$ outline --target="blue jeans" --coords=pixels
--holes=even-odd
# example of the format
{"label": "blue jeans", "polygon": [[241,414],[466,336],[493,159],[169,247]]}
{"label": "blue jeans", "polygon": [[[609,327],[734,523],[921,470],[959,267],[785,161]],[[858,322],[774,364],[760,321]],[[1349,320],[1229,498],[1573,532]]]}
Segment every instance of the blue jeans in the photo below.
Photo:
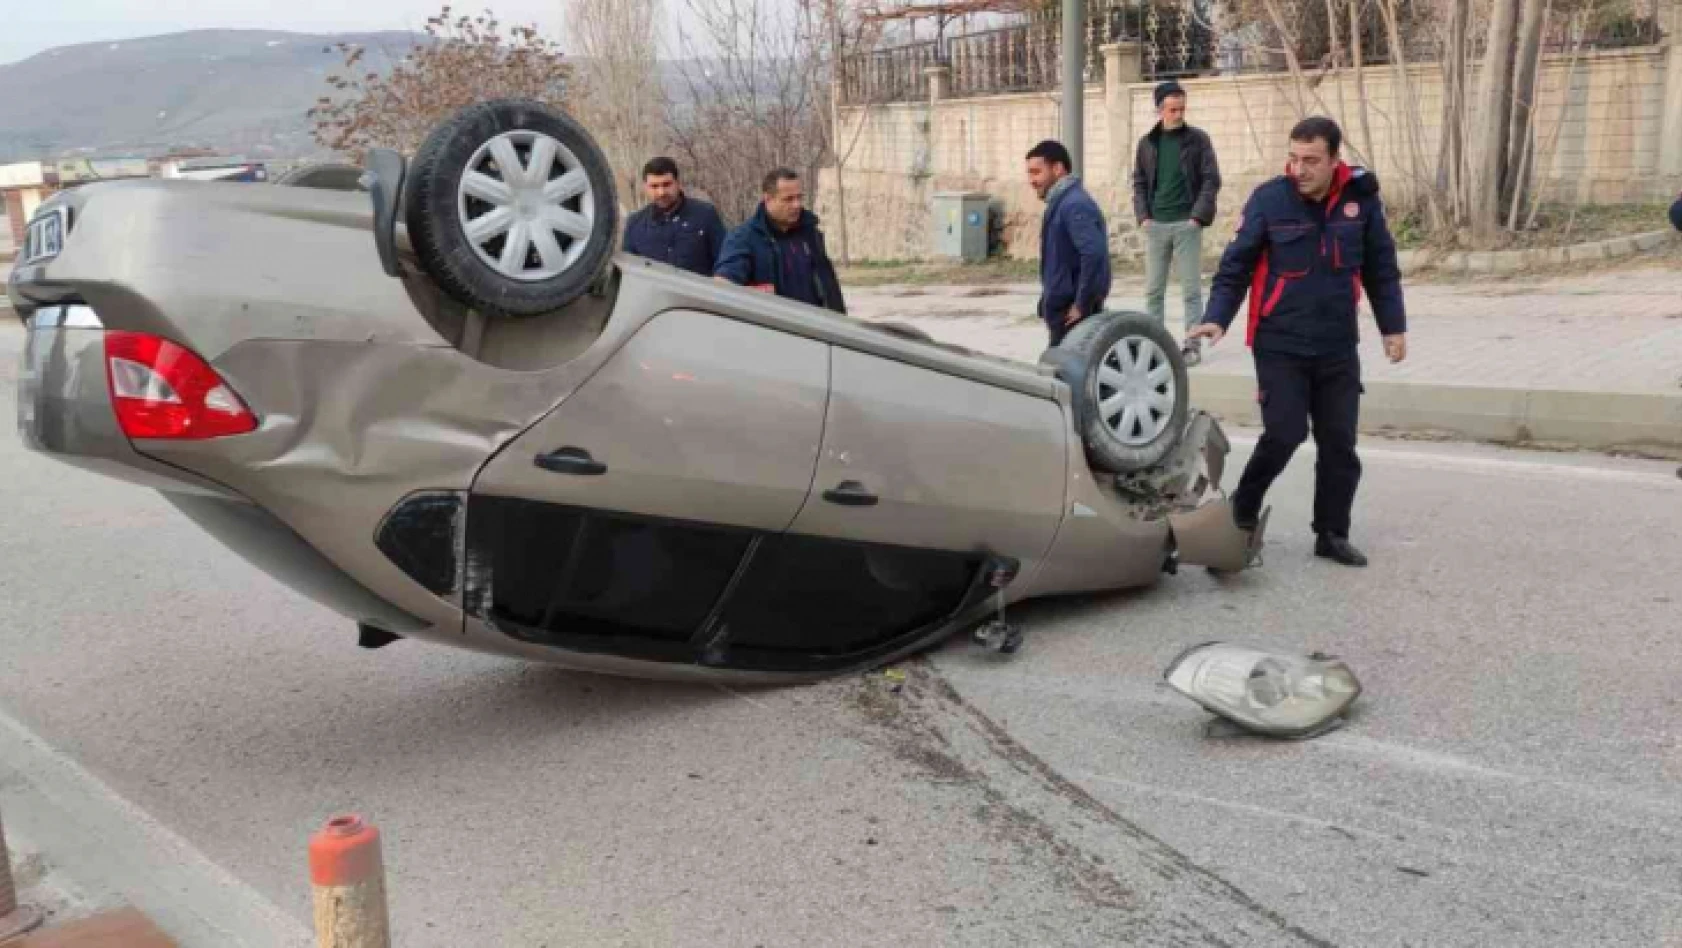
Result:
{"label": "blue jeans", "polygon": [[1168,280],[1171,269],[1181,286],[1183,302],[1183,323],[1188,330],[1202,320],[1203,308],[1201,285],[1201,242],[1203,228],[1191,220],[1168,223],[1152,221],[1146,226],[1146,249],[1147,253],[1146,292],[1148,315],[1160,323],[1165,323],[1165,299]]}

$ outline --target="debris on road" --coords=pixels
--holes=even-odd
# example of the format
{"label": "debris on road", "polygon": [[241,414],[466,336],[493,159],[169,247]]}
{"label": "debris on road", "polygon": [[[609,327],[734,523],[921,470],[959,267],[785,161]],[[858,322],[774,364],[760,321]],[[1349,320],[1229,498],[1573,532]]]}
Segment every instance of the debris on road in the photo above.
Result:
{"label": "debris on road", "polygon": [[1210,641],[1184,650],[1170,662],[1163,675],[1166,684],[1244,732],[1289,739],[1305,739],[1320,736],[1342,725],[1346,711],[1363,690],[1353,671],[1342,660],[1317,652],[1305,657]]}

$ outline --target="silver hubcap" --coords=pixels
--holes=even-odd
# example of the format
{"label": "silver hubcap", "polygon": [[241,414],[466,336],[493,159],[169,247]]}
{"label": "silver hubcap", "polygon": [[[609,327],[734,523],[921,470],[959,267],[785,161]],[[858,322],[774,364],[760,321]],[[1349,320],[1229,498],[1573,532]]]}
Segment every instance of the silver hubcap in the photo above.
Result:
{"label": "silver hubcap", "polygon": [[1122,443],[1132,446],[1144,445],[1153,441],[1169,424],[1176,402],[1176,389],[1173,368],[1166,353],[1147,337],[1124,337],[1105,354],[1098,371],[1098,394],[1101,416],[1105,424]]}
{"label": "silver hubcap", "polygon": [[596,221],[595,193],[578,157],[553,137],[533,131],[510,131],[494,137],[479,147],[468,163],[458,190],[458,211],[464,234],[480,259],[505,277],[523,281],[548,280],[568,270],[582,257]]}

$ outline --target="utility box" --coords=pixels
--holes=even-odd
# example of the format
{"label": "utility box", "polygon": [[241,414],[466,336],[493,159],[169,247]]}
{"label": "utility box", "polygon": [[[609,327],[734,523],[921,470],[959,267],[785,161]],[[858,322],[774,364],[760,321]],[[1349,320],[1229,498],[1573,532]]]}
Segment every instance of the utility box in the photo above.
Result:
{"label": "utility box", "polygon": [[981,192],[941,192],[934,195],[932,209],[931,240],[934,256],[943,259],[957,259],[971,263],[985,262],[988,254],[989,220],[989,195]]}

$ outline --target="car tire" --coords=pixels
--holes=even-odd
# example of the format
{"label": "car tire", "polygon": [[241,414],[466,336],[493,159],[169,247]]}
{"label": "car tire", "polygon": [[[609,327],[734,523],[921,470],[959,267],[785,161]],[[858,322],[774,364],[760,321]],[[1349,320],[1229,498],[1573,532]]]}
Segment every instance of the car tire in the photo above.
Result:
{"label": "car tire", "polygon": [[1058,375],[1071,387],[1077,428],[1092,468],[1111,474],[1132,474],[1162,463],[1180,441],[1189,411],[1189,379],[1182,352],[1164,325],[1145,314],[1134,312],[1101,312],[1078,323],[1042,360],[1058,366]]}
{"label": "car tire", "polygon": [[[531,100],[498,99],[467,106],[433,130],[417,150],[404,183],[405,224],[419,264],[445,293],[482,314],[518,318],[535,316],[561,309],[588,292],[612,253],[618,208],[612,170],[601,148],[582,125],[564,112]],[[519,167],[506,171],[502,158]]]}

